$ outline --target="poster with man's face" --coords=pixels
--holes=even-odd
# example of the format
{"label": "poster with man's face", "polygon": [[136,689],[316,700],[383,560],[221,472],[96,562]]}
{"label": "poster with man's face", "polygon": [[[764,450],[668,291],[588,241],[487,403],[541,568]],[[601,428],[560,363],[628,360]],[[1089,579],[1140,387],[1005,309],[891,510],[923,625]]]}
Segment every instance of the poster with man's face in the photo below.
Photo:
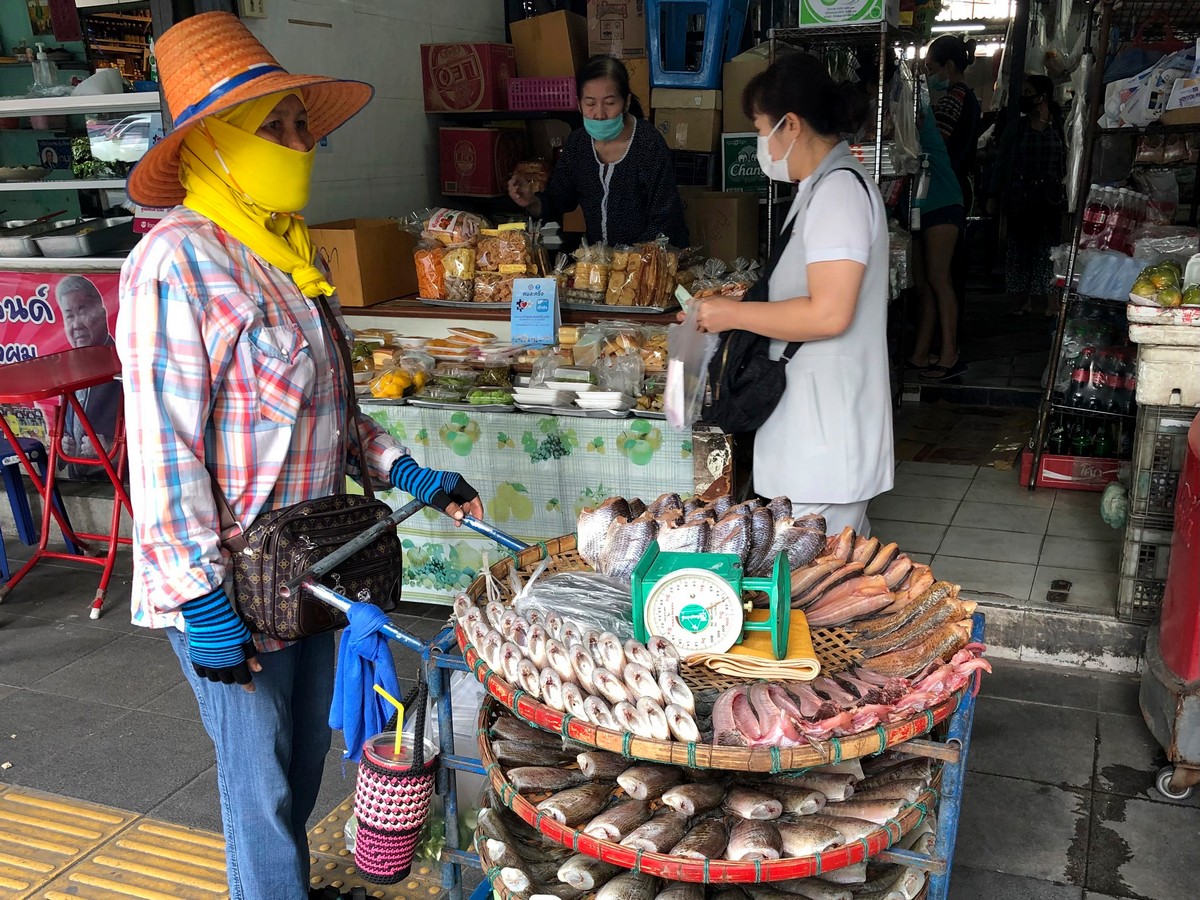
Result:
{"label": "poster with man's face", "polygon": [[[116,319],[119,275],[115,273],[71,274],[32,274],[0,272],[0,366],[77,348],[110,344]],[[89,389],[81,399],[86,413],[98,436],[103,440],[112,438],[119,407],[120,384]],[[43,422],[39,427],[37,409],[0,407],[0,413],[19,436],[34,437],[45,442],[47,433]],[[66,421],[65,441],[74,440],[74,449],[88,456],[90,441],[85,442],[78,422],[70,415]],[[101,470],[88,471],[91,467],[70,466],[66,474],[70,477],[87,477]]]}

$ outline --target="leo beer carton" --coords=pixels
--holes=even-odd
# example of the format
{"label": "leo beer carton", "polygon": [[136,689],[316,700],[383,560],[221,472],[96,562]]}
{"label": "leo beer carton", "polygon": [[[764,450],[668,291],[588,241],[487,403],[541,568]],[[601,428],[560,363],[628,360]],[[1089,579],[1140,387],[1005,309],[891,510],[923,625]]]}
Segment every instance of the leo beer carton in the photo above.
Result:
{"label": "leo beer carton", "polygon": [[504,111],[507,107],[507,81],[516,75],[514,48],[509,44],[483,43],[422,44],[421,53],[425,111],[430,112]]}

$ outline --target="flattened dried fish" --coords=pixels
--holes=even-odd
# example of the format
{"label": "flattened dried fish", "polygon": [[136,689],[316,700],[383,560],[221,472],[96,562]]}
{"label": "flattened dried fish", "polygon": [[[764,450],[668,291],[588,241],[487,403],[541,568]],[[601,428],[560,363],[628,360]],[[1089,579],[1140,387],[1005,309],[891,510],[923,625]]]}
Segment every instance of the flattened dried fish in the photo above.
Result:
{"label": "flattened dried fish", "polygon": [[561,764],[573,758],[573,753],[541,743],[505,740],[496,740],[491,743],[492,751],[498,761],[507,765],[532,766]]}
{"label": "flattened dried fish", "polygon": [[651,805],[645,800],[628,800],[615,805],[593,817],[583,828],[583,832],[598,838],[611,841],[619,841],[652,817]]}
{"label": "flattened dried fish", "polygon": [[761,791],[745,786],[736,786],[730,789],[723,802],[723,809],[728,813],[747,819],[773,820],[779,817],[783,810],[782,803],[774,797]]}
{"label": "flattened dried fish", "polygon": [[527,724],[510,715],[502,715],[497,717],[491,726],[491,732],[494,738],[499,739],[549,745],[557,750],[561,748],[561,738],[555,735]]}
{"label": "flattened dried fish", "polygon": [[559,792],[538,804],[537,809],[553,818],[561,824],[571,827],[590,820],[599,813],[607,803],[611,794],[611,786],[601,783],[590,783]]}
{"label": "flattened dried fish", "polygon": [[781,819],[775,822],[782,840],[784,856],[807,856],[840,846],[845,842],[841,834],[833,828],[811,821],[811,816],[803,819],[786,821]]}
{"label": "flattened dried fish", "polygon": [[681,774],[679,769],[673,766],[639,765],[630,768],[617,777],[617,782],[631,798],[643,800],[657,800],[665,790],[681,781]]}
{"label": "flattened dried fish", "polygon": [[629,762],[623,757],[617,754],[599,750],[588,750],[577,755],[576,760],[580,769],[589,779],[596,780],[614,779],[629,767]]}
{"label": "flattened dried fish", "polygon": [[590,780],[581,770],[544,766],[522,766],[509,769],[507,773],[508,779],[519,793],[537,793],[558,791],[581,784]]}
{"label": "flattened dried fish", "polygon": [[598,508],[592,509],[585,508],[579,516],[577,526],[577,535],[579,551],[584,560],[594,567],[604,549],[608,534],[609,526],[618,518],[631,519],[631,511],[628,503],[622,497],[606,499]]}
{"label": "flattened dried fish", "polygon": [[558,880],[575,888],[588,891],[593,890],[607,882],[611,877],[621,871],[619,867],[583,854],[574,854],[560,866],[557,873]]}
{"label": "flattened dried fish", "polygon": [[762,784],[761,790],[780,801],[783,814],[798,815],[811,815],[823,809],[826,803],[826,798],[824,794],[817,790],[800,786],[795,786],[779,784]]}
{"label": "flattened dried fish", "polygon": [[701,821],[681,838],[669,851],[670,856],[697,859],[719,859],[727,846],[728,838],[728,830],[721,820],[713,818]]}
{"label": "flattened dried fish", "polygon": [[764,820],[736,819],[730,823],[728,843],[726,850],[727,858],[736,861],[773,860],[780,858],[783,850],[782,837],[774,822]]}
{"label": "flattened dried fish", "polygon": [[621,845],[634,850],[656,853],[665,853],[677,844],[683,837],[686,831],[687,817],[672,810],[664,810],[637,828],[620,841]]}
{"label": "flattened dried fish", "polygon": [[616,875],[600,888],[596,895],[596,900],[654,900],[659,888],[659,883],[657,879],[641,873],[628,872]]}
{"label": "flattened dried fish", "polygon": [[719,807],[724,799],[726,787],[723,781],[712,781],[708,782],[681,784],[670,788],[661,795],[664,804],[687,816],[701,815]]}

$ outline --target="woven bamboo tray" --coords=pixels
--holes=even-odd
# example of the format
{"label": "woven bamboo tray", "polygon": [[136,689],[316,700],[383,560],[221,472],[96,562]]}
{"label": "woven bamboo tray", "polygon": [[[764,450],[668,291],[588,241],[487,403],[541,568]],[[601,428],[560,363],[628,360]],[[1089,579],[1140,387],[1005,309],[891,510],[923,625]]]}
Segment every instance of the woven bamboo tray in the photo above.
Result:
{"label": "woven bamboo tray", "polygon": [[938,801],[937,791],[931,788],[916,802],[905,807],[897,817],[862,840],[811,856],[748,862],[725,860],[695,860],[633,850],[614,842],[595,838],[576,829],[562,825],[537,810],[536,806],[517,792],[493,754],[487,729],[499,706],[494,700],[488,700],[481,709],[479,723],[480,760],[500,801],[522,819],[552,841],[572,850],[633,871],[638,871],[667,880],[701,883],[762,883],[809,877],[858,863],[887,849],[920,823]]}
{"label": "woven bamboo tray", "polygon": [[[923,735],[956,711],[970,683],[941,703],[904,721],[880,726],[857,734],[792,748],[767,747],[741,748],[640,738],[630,733],[601,728],[541,703],[523,690],[512,686],[481,657],[457,622],[454,630],[468,668],[496,700],[524,722],[596,748],[622,754],[632,759],[698,768],[774,773],[814,767],[875,754]],[[508,557],[490,568],[502,585],[507,585],[510,566],[526,573],[536,567],[546,552],[553,558],[547,573],[587,568],[575,549],[574,536],[566,536],[523,550],[514,560]],[[466,593],[478,605],[487,597],[483,577],[477,578]]]}

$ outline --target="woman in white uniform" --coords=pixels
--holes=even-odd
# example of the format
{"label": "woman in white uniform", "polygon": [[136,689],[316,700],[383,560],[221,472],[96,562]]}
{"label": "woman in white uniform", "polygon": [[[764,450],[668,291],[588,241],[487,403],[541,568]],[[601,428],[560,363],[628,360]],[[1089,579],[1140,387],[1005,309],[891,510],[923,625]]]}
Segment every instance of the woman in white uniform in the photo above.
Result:
{"label": "woman in white uniform", "polygon": [[797,193],[780,235],[774,267],[768,266],[767,304],[716,298],[704,301],[696,315],[703,331],[746,330],[772,339],[772,358],[779,358],[787,342],[804,342],[786,366],[787,386],[777,407],[755,436],[753,469],[754,491],[765,497],[785,495],[793,500],[795,514],[823,513],[831,535],[848,525],[868,535],[867,505],[871,498],[893,487],[894,458],[886,332],[888,260],[886,213],[879,191],[854,160],[840,135],[858,130],[866,114],[866,100],[857,87],[835,84],[817,58],[795,54],[783,57],[747,84],[742,106],[757,128],[759,162],[770,179],[797,184]]}

